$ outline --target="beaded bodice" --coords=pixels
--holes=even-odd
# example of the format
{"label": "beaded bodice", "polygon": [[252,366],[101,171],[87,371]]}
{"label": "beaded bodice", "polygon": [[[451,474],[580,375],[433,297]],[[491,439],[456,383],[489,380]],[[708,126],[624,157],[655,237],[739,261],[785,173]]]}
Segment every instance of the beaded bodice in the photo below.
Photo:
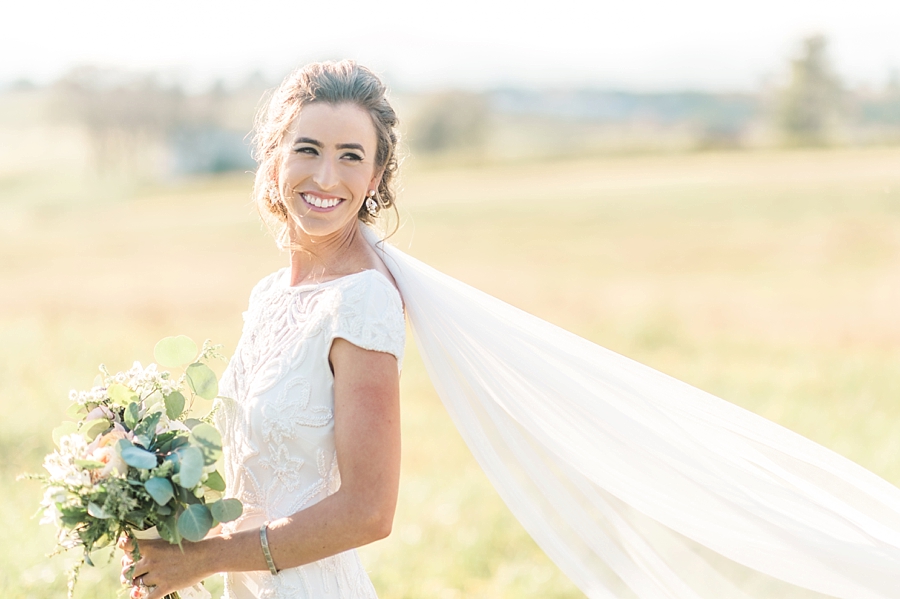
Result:
{"label": "beaded bodice", "polygon": [[[362,348],[394,354],[401,363],[406,332],[400,295],[384,275],[371,269],[323,283],[290,287],[286,268],[261,280],[252,292],[241,339],[221,381],[216,420],[223,437],[228,495],[241,499],[245,509],[241,518],[228,526],[239,531],[298,512],[335,492],[341,484],[334,442],[334,380],[328,359],[333,339],[341,337]],[[287,598],[326,597],[374,597],[374,591],[354,551],[347,552],[274,575],[261,572],[233,574],[226,577],[228,596],[240,599],[255,597]]]}

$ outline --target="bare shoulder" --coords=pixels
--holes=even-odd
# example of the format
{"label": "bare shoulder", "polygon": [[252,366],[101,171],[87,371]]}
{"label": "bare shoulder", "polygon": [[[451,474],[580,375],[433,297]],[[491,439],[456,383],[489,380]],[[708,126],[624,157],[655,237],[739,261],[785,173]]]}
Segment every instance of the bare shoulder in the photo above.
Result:
{"label": "bare shoulder", "polygon": [[367,246],[355,262],[354,267],[355,272],[362,272],[368,270],[373,270],[378,272],[386,278],[399,293],[399,288],[391,273],[375,250]]}

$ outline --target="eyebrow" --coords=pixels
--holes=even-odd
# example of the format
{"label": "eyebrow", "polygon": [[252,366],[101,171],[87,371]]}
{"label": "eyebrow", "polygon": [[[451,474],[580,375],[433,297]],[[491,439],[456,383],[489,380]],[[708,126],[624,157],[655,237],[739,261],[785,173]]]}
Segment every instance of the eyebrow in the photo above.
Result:
{"label": "eyebrow", "polygon": [[[305,137],[300,137],[294,140],[294,144],[305,143],[321,148],[324,148],[324,144],[316,139]],[[345,143],[336,145],[336,149],[353,149],[365,152],[364,147],[358,143]]]}

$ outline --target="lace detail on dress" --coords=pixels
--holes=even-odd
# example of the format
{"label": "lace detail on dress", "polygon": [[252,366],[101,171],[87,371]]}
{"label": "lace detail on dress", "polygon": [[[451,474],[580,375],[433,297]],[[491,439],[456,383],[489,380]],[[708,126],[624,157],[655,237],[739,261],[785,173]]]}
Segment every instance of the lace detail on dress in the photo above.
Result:
{"label": "lace detail on dress", "polygon": [[[341,337],[362,348],[390,353],[402,361],[405,330],[402,302],[394,286],[377,271],[366,271],[317,285],[289,287],[285,269],[264,278],[252,291],[241,339],[220,383],[221,398],[217,401],[216,422],[222,432],[228,495],[242,499],[245,514],[223,528],[228,531],[243,530],[297,512],[336,492],[341,482],[334,442],[333,378],[328,357],[333,340]],[[354,550],[271,576],[268,572],[232,573],[226,576],[226,598],[243,599],[266,597],[276,599],[308,597],[375,598],[374,590]]]}

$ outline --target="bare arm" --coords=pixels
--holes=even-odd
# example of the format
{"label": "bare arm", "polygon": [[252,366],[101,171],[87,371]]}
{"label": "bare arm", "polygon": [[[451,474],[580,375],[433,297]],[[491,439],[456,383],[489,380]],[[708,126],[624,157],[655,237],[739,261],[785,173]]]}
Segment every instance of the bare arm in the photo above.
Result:
{"label": "bare arm", "polygon": [[[270,522],[268,536],[273,561],[280,570],[312,562],[385,537],[390,533],[398,493],[400,456],[399,377],[396,358],[389,354],[362,349],[343,339],[335,339],[329,356],[334,370],[335,422],[335,441],[341,480],[340,490],[318,503],[290,516]],[[259,570],[268,570],[261,550],[258,529],[211,537],[197,543],[185,543],[185,552],[164,542],[141,542],[142,559],[135,564],[134,578],[142,577],[143,584],[158,586],[147,598],[157,599],[174,590],[185,587],[216,572]]]}

